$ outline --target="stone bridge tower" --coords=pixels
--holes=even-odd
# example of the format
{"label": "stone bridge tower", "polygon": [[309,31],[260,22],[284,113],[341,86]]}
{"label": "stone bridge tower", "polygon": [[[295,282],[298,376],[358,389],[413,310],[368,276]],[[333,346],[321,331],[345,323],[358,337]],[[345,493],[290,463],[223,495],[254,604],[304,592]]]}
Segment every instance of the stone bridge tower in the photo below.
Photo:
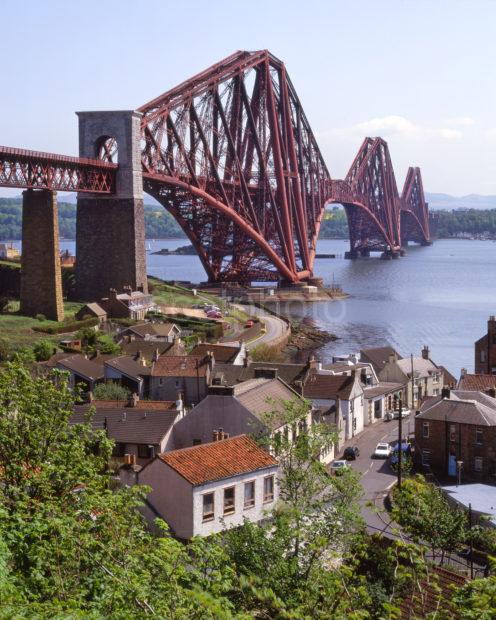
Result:
{"label": "stone bridge tower", "polygon": [[106,111],[102,112],[78,112],[79,122],[79,157],[101,158],[118,164],[115,195],[78,194],[77,207],[76,250],[76,285],[78,300],[95,301],[107,296],[110,288],[120,290],[127,285],[147,292],[143,190],[140,142],[140,113],[133,111]]}

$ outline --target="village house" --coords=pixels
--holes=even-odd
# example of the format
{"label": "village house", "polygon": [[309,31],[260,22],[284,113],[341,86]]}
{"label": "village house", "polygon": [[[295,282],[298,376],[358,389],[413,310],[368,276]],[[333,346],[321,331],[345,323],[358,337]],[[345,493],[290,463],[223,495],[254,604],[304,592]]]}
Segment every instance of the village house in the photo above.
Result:
{"label": "village house", "polygon": [[118,293],[116,289],[110,289],[109,296],[100,300],[99,305],[106,311],[108,318],[129,318],[135,320],[141,320],[145,319],[147,313],[155,308],[155,304],[152,295],[146,294],[142,291],[134,291],[129,286],[123,288],[123,293]]}
{"label": "village house", "polygon": [[181,448],[210,442],[214,431],[218,431],[229,436],[244,434],[252,434],[256,436],[266,434],[272,437],[274,452],[280,438],[284,436],[293,441],[303,429],[308,428],[312,422],[312,413],[310,407],[306,408],[304,415],[297,425],[290,428],[284,417],[284,401],[301,400],[300,396],[273,373],[270,377],[261,376],[233,386],[210,386],[206,397],[183,418],[174,427],[174,447]]}
{"label": "village house", "polygon": [[216,357],[215,367],[212,380],[212,385],[219,385],[232,386],[245,381],[263,376],[265,369],[269,371],[268,376],[273,377],[279,377],[296,392],[301,393],[301,389],[309,370],[309,364],[284,363],[274,362],[256,362],[250,361],[246,358],[242,366],[229,364],[219,363]]}
{"label": "village house", "polygon": [[158,400],[173,400],[179,392],[183,395],[183,399],[189,407],[199,403],[206,395],[214,363],[213,356],[207,355],[202,357],[189,355],[185,356],[171,356],[160,357],[153,362],[151,367],[149,392],[150,398]]}
{"label": "village house", "polygon": [[408,358],[396,359],[396,355],[391,355],[389,359],[380,372],[378,376],[381,381],[398,383],[404,385],[403,402],[404,407],[412,409],[418,408],[423,399],[427,396],[436,396],[440,395],[443,384],[443,374],[441,369],[430,359],[428,347],[424,346],[420,357],[413,356]]}
{"label": "village house", "polygon": [[107,319],[107,313],[97,302],[85,304],[75,315],[75,319],[79,321],[84,320],[90,318],[98,318],[98,325],[103,325]]}
{"label": "village house", "polygon": [[133,461],[140,465],[144,465],[160,453],[172,449],[172,429],[174,424],[184,413],[182,401],[176,402],[158,403],[151,401],[142,401],[134,397],[130,403],[114,401],[93,401],[88,405],[75,406],[75,413],[71,416],[70,424],[84,423],[90,407],[96,410],[91,420],[91,424],[94,429],[104,429],[109,438],[115,441],[113,457],[123,461],[126,455],[134,456]]}
{"label": "village house", "polygon": [[80,354],[64,354],[57,359],[54,367],[69,373],[68,383],[70,388],[74,389],[76,386],[84,392],[94,391],[96,384],[105,382],[105,373],[104,366],[105,362],[117,356],[112,355],[102,355],[98,353],[90,357]]}
{"label": "village house", "polygon": [[216,363],[230,364],[236,366],[243,366],[247,358],[246,348],[244,342],[240,343],[219,343],[215,344],[205,343],[199,343],[191,350],[190,354],[196,356],[202,357],[208,354],[213,355]]}
{"label": "village house", "polygon": [[104,367],[104,372],[105,380],[117,382],[129,389],[132,393],[136,393],[141,398],[149,394],[149,388],[151,368],[143,357],[119,356],[105,362]]}
{"label": "village house", "polygon": [[181,334],[181,329],[174,323],[147,322],[147,323],[140,324],[127,327],[120,331],[118,338],[119,342],[126,343],[134,341],[148,341],[173,343]]}
{"label": "village house", "polygon": [[476,374],[496,374],[496,320],[495,316],[490,316],[487,325],[487,333],[475,342],[475,362],[474,366]]}
{"label": "village house", "polygon": [[354,371],[351,376],[344,374],[337,375],[329,374],[323,374],[315,372],[309,375],[303,387],[303,397],[310,400],[314,410],[319,412],[322,420],[335,426],[339,436],[338,447],[345,441],[353,437],[362,431],[364,427],[364,414],[365,408],[364,391],[360,381],[359,372]]}
{"label": "village house", "polygon": [[415,419],[415,437],[419,464],[429,469],[439,476],[457,476],[457,466],[462,468],[461,474],[464,480],[494,479],[496,475],[496,399],[481,392],[458,390],[443,388],[442,397],[426,399]]}
{"label": "village house", "polygon": [[[371,362],[359,362],[356,353],[341,357],[334,357],[332,363],[324,364],[312,357],[309,364],[310,368],[309,377],[315,375],[328,375],[350,377],[357,376],[363,389],[364,408],[363,412],[363,426],[357,420],[356,424],[363,427],[385,418],[392,414],[397,404],[397,399],[402,396],[403,384],[379,381],[374,367]],[[345,428],[338,415],[337,420],[342,430]],[[313,390],[321,389],[314,385]],[[321,385],[325,385],[325,380],[321,381]],[[331,398],[333,407],[335,401]]]}
{"label": "village house", "polygon": [[128,342],[121,342],[120,346],[122,353],[137,358],[135,359],[144,358],[148,364],[162,356],[182,356],[186,355],[186,350],[181,338],[177,338],[172,342],[157,340],[132,340]]}
{"label": "village house", "polygon": [[378,376],[386,365],[393,359],[394,361],[401,360],[402,356],[393,348],[390,346],[385,346],[383,347],[377,347],[364,349],[360,350],[360,361],[366,363],[371,364],[374,369],[377,376]]}
{"label": "village house", "polygon": [[229,438],[219,438],[213,442],[160,454],[138,473],[138,482],[153,489],[146,499],[153,511],[168,523],[173,534],[180,539],[188,540],[195,536],[206,536],[221,532],[225,529],[242,525],[245,519],[255,523],[265,519],[278,500],[278,465],[276,460],[246,435]]}

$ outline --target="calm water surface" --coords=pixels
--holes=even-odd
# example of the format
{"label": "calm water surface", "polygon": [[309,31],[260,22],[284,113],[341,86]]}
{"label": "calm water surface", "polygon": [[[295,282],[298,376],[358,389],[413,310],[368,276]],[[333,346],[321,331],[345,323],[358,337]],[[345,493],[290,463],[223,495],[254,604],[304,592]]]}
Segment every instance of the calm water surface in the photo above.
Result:
{"label": "calm water surface", "polygon": [[[496,313],[496,243],[489,241],[455,240],[439,240],[429,247],[410,247],[406,257],[393,261],[383,261],[376,257],[351,261],[341,258],[316,260],[315,273],[329,285],[334,280],[351,296],[343,301],[308,304],[292,304],[289,310],[293,315],[307,317],[321,327],[337,335],[339,339],[325,346],[320,353],[324,362],[334,355],[357,351],[362,347],[380,346],[388,342],[404,355],[420,351],[422,344],[429,344],[433,360],[446,366],[457,377],[462,366],[473,370],[473,342],[484,333],[488,316]],[[187,243],[186,239],[147,241],[148,273],[166,279],[187,280],[198,282],[206,278],[200,262],[196,256],[159,256],[150,253],[161,248],[174,248]],[[343,255],[348,246],[348,241],[332,240],[320,240],[318,246],[318,252]],[[63,241],[60,246],[74,252],[74,242]]]}

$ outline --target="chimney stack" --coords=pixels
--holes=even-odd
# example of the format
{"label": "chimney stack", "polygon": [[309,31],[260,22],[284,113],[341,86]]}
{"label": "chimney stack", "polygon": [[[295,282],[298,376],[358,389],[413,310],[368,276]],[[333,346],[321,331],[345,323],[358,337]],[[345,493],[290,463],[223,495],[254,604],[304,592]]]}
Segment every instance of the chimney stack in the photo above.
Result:
{"label": "chimney stack", "polygon": [[215,442],[219,441],[219,432],[216,430],[214,430],[213,433],[213,442]]}
{"label": "chimney stack", "polygon": [[451,392],[449,387],[446,386],[442,388],[441,397],[444,399],[450,399],[450,394]]}
{"label": "chimney stack", "polygon": [[467,369],[463,368],[461,370],[460,376],[461,374],[461,378],[465,377],[467,373]]}
{"label": "chimney stack", "polygon": [[424,345],[423,349],[422,347],[421,355],[424,360],[429,360],[430,352],[429,347],[426,345]]}

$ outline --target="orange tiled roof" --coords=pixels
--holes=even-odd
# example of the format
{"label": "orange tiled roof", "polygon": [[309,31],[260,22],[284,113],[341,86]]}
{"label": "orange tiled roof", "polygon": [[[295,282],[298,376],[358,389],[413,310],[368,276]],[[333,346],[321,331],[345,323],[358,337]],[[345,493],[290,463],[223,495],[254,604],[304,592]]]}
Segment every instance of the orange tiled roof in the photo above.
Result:
{"label": "orange tiled roof", "polygon": [[188,377],[205,376],[207,371],[208,365],[203,357],[189,356],[165,356],[160,358],[152,365],[151,376],[166,377]]}
{"label": "orange tiled roof", "polygon": [[496,375],[480,374],[466,374],[460,378],[458,385],[458,389],[472,391],[484,391],[488,390],[492,388],[496,388]]}
{"label": "orange tiled roof", "polygon": [[198,485],[270,467],[277,466],[277,461],[267,452],[258,446],[252,439],[245,435],[235,437],[197,446],[172,451],[160,454],[158,458],[168,465],[193,485]]}

